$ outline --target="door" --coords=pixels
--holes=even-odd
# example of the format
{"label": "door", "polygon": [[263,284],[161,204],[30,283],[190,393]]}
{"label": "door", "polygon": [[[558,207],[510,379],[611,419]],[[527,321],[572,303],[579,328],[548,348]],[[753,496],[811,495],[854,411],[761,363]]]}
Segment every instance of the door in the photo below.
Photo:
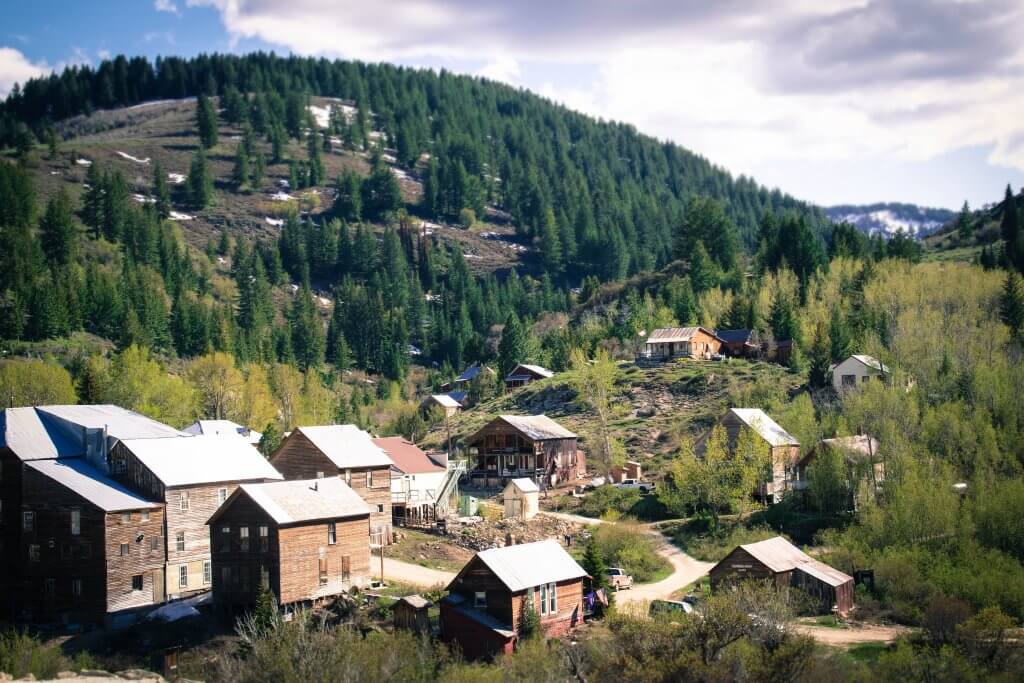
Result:
{"label": "door", "polygon": [[153,586],[153,603],[162,603],[165,599],[164,570],[161,568],[152,572]]}
{"label": "door", "polygon": [[341,573],[342,581],[346,583],[350,581],[350,567],[351,555],[343,555],[341,565]]}

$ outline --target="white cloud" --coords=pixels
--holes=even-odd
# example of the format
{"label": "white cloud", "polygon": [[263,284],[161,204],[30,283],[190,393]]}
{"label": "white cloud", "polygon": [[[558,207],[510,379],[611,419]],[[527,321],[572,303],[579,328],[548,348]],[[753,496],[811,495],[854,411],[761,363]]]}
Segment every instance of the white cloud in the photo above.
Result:
{"label": "white cloud", "polygon": [[110,51],[105,49],[101,49],[97,51],[97,55],[100,60],[109,60],[112,56]]}
{"label": "white cloud", "polygon": [[155,0],[154,7],[156,11],[172,13],[177,15],[181,13],[173,0]]}
{"label": "white cloud", "polygon": [[0,47],[0,98],[5,98],[16,83],[22,84],[32,78],[46,75],[51,72],[51,68],[44,63],[33,63],[29,60],[18,50],[10,47]]}
{"label": "white cloud", "polygon": [[476,75],[513,85],[518,85],[521,74],[520,65],[515,59],[508,57],[501,57],[487,64],[477,71]]}

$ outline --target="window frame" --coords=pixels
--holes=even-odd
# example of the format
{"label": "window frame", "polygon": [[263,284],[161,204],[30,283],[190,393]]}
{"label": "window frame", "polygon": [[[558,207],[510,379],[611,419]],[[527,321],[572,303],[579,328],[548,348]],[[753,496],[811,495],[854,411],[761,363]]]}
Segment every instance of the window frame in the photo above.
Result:
{"label": "window frame", "polygon": [[22,532],[34,532],[35,528],[35,510],[24,510],[22,513]]}
{"label": "window frame", "polygon": [[218,506],[222,505],[226,502],[227,498],[227,489],[222,487],[218,489]]}
{"label": "window frame", "polygon": [[73,536],[81,536],[81,509],[72,509],[69,516],[70,534]]}
{"label": "window frame", "polygon": [[78,598],[82,597],[84,584],[82,578],[76,577],[71,578],[71,593],[72,597]]}
{"label": "window frame", "polygon": [[179,511],[186,512],[190,511],[190,497],[188,491],[179,491]]}
{"label": "window frame", "polygon": [[269,527],[265,523],[258,526],[259,550],[261,552],[269,552]]}
{"label": "window frame", "polygon": [[206,559],[203,563],[203,585],[210,585],[212,582],[212,561]]}
{"label": "window frame", "polygon": [[337,545],[337,537],[336,522],[328,522],[327,527],[327,535],[328,545]]}
{"label": "window frame", "polygon": [[475,591],[473,598],[473,604],[474,608],[479,609],[487,609],[487,596],[486,591]]}
{"label": "window frame", "polygon": [[130,556],[130,543],[120,543],[120,555],[118,556],[125,557]]}
{"label": "window frame", "polygon": [[144,590],[144,574],[137,574],[131,576],[132,592],[140,592]]}
{"label": "window frame", "polygon": [[175,537],[175,548],[176,552],[184,552],[186,548],[186,535],[184,531],[177,531]]}
{"label": "window frame", "polygon": [[178,570],[178,588],[188,588],[188,564],[180,564]]}
{"label": "window frame", "polygon": [[238,537],[239,544],[238,548],[240,552],[249,552],[251,546],[249,528],[247,525],[242,525],[238,527],[239,534]]}

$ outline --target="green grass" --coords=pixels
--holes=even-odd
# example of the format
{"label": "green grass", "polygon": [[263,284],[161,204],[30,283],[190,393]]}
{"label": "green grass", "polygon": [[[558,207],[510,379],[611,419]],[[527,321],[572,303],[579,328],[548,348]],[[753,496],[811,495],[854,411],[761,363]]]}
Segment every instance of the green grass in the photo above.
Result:
{"label": "green grass", "polygon": [[834,615],[818,616],[814,621],[816,625],[829,628],[841,628],[842,624],[838,621]]}
{"label": "green grass", "polygon": [[858,662],[866,664],[871,664],[877,662],[881,654],[889,648],[889,644],[873,642],[871,643],[862,643],[851,645],[847,651],[847,655],[852,659]]}

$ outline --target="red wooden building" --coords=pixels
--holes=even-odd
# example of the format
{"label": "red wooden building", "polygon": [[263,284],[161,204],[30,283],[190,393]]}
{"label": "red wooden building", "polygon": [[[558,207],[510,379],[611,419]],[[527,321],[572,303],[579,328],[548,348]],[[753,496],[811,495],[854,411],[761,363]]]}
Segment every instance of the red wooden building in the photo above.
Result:
{"label": "red wooden building", "polygon": [[440,603],[441,640],[456,645],[467,658],[474,659],[510,652],[514,647],[525,611],[532,608],[539,617],[542,631],[547,637],[559,637],[583,622],[583,580],[588,574],[554,539],[479,552],[457,575],[448,588],[449,593]]}

